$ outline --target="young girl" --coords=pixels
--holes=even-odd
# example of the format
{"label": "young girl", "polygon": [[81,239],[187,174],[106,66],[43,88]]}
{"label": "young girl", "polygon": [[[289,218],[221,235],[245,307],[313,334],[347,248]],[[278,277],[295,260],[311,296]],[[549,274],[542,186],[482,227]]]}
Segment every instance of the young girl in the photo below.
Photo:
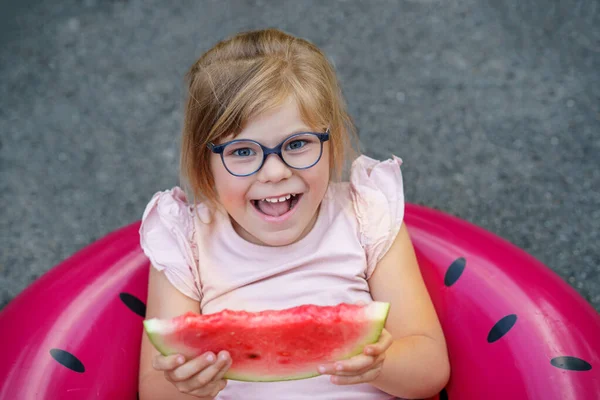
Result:
{"label": "young girl", "polygon": [[140,231],[142,247],[151,262],[146,318],[171,318],[187,312],[215,313],[224,309],[255,311],[287,308],[305,304],[331,305],[375,301],[391,302],[390,314],[380,340],[359,355],[345,361],[319,366],[320,376],[311,379],[269,383],[226,381],[223,377],[231,363],[228,353],[204,354],[194,359],[160,355],[143,334],[141,350],[139,385],[140,399],[356,399],[424,398],[435,395],[447,384],[449,365],[443,333],[423,281],[403,219],[404,200],[399,158],[379,162],[361,155],[352,162],[348,183],[340,180],[349,152],[353,130],[333,69],[321,51],[309,42],[273,29],[240,34],[222,42],[202,56],[189,71],[189,98],[186,105],[181,158],[182,179],[187,183],[186,193],[178,187],[155,194],[144,212]]}

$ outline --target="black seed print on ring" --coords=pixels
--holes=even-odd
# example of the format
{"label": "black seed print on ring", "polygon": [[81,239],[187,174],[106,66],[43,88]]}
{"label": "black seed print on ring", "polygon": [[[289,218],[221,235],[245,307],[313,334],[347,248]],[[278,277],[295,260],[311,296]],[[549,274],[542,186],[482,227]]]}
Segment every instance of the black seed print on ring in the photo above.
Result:
{"label": "black seed print on ring", "polygon": [[134,296],[128,293],[120,293],[119,297],[124,304],[132,311],[142,317],[145,317],[146,311],[146,306],[141,300]]}
{"label": "black seed print on ring", "polygon": [[517,314],[509,314],[501,319],[493,326],[488,335],[487,339],[488,343],[493,343],[501,338],[513,327],[516,322],[517,318]]}
{"label": "black seed print on ring", "polygon": [[465,269],[466,263],[466,258],[462,257],[455,260],[449,267],[445,274],[444,283],[446,287],[452,286],[460,277]]}
{"label": "black seed print on ring", "polygon": [[568,356],[562,356],[560,357],[556,357],[551,360],[551,364],[556,367],[568,370],[579,371],[587,371],[592,369],[592,365],[582,359],[576,357]]}
{"label": "black seed print on ring", "polygon": [[72,354],[64,350],[54,348],[50,350],[51,356],[59,363],[64,366],[76,372],[82,373],[85,372],[85,368],[82,362],[76,357]]}
{"label": "black seed print on ring", "polygon": [[439,396],[439,400],[449,400],[449,398],[446,390],[445,388],[440,392]]}

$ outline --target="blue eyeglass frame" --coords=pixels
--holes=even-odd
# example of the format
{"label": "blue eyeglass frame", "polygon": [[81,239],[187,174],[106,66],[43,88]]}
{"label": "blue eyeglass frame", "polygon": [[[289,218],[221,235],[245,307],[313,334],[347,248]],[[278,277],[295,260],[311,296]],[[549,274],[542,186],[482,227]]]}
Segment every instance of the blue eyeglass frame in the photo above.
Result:
{"label": "blue eyeglass frame", "polygon": [[[237,139],[217,145],[210,142],[206,145],[213,153],[220,154],[222,162],[224,166],[230,174],[239,177],[244,177],[252,175],[258,172],[263,166],[267,157],[271,154],[277,154],[284,164],[293,169],[302,170],[310,168],[317,164],[321,159],[323,151],[323,142],[330,140],[330,132],[328,127],[324,133],[310,132],[300,132],[293,134],[286,138],[274,148],[267,147],[256,141],[248,139]],[[263,152],[263,158],[257,169],[251,173],[247,174],[236,174],[229,170],[224,160],[223,152],[226,146],[238,142],[252,142],[259,146]],[[315,135],[320,141],[321,147],[319,156],[315,162],[309,166],[300,168],[289,165],[282,156],[282,147],[284,143],[293,138],[301,135],[305,135],[308,134]]]}

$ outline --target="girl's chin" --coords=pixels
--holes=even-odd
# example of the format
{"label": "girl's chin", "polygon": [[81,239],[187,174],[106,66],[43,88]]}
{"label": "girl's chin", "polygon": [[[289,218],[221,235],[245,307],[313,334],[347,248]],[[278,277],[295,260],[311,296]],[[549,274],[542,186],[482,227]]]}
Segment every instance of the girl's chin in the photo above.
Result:
{"label": "girl's chin", "polygon": [[247,235],[251,237],[251,241],[249,237],[245,238],[256,244],[267,246],[277,247],[290,245],[299,240],[299,239],[303,232],[298,232],[294,229],[286,229],[279,231],[265,232],[255,233],[247,232]]}
{"label": "girl's chin", "polygon": [[247,241],[257,245],[277,247],[290,245],[296,242],[302,238],[306,229],[306,226],[300,226],[296,223],[285,227],[268,223],[257,223],[251,219],[250,221],[247,221],[249,229],[247,229],[237,224],[236,223],[235,229],[240,236]]}

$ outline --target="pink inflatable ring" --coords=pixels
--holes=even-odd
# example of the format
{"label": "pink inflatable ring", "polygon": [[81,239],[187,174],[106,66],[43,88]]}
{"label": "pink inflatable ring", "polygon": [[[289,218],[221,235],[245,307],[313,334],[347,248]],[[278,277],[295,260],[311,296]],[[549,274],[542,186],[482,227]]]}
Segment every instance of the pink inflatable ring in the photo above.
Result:
{"label": "pink inflatable ring", "polygon": [[[460,219],[424,207],[408,204],[405,219],[416,249],[422,272],[445,331],[452,367],[450,383],[436,398],[455,400],[535,399],[554,400],[599,398],[600,389],[600,316],[579,294],[548,268],[521,250],[494,235]],[[136,399],[139,349],[147,290],[148,261],[139,247],[139,221],[110,234],[80,251],[51,270],[27,288],[0,312],[0,324],[2,328],[0,375],[0,400],[58,399],[63,400],[104,399]]]}

